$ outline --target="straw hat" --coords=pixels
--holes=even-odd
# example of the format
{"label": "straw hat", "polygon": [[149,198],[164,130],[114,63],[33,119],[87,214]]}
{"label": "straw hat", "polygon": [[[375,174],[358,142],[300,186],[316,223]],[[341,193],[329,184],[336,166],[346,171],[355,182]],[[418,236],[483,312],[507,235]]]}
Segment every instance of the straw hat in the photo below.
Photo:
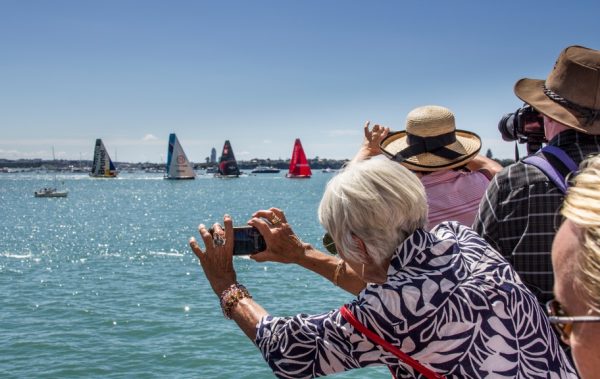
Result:
{"label": "straw hat", "polygon": [[519,98],[532,106],[541,113],[565,125],[582,132],[595,135],[600,134],[600,51],[578,46],[570,46],[563,50],[558,58],[552,71],[546,80],[522,79],[515,84],[514,91]]}
{"label": "straw hat", "polygon": [[481,139],[474,133],[456,129],[454,115],[449,109],[440,106],[430,105],[420,107],[413,110],[407,115],[406,126],[406,131],[394,132],[389,135],[380,144],[383,153],[391,159],[398,161],[408,168],[414,171],[435,171],[457,167],[464,165],[473,159],[481,149]]}

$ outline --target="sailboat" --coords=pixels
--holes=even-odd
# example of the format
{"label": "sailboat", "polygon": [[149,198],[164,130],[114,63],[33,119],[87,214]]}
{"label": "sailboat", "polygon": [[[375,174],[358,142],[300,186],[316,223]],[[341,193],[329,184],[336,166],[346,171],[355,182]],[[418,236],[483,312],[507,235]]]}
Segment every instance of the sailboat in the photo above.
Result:
{"label": "sailboat", "polygon": [[[69,191],[63,190],[58,190],[56,186],[57,178],[55,172],[54,179],[55,187],[45,187],[38,190],[33,193],[35,197],[53,198],[60,197],[67,197]],[[54,163],[56,160],[54,151],[54,147],[52,149],[53,159]],[[56,170],[58,167],[53,168]]]}
{"label": "sailboat", "polygon": [[218,170],[214,177],[229,178],[239,177],[240,173],[230,142],[226,140],[223,148],[219,163]]}
{"label": "sailboat", "polygon": [[94,155],[92,167],[91,172],[88,174],[92,177],[99,178],[115,178],[118,173],[101,139],[97,139],[95,145]]}
{"label": "sailboat", "polygon": [[291,160],[288,173],[286,175],[287,178],[300,178],[304,179],[310,178],[312,174],[311,169],[308,162],[299,138],[298,137],[295,141]]}
{"label": "sailboat", "polygon": [[167,159],[165,179],[196,179],[196,174],[174,132],[169,135],[168,154]]}

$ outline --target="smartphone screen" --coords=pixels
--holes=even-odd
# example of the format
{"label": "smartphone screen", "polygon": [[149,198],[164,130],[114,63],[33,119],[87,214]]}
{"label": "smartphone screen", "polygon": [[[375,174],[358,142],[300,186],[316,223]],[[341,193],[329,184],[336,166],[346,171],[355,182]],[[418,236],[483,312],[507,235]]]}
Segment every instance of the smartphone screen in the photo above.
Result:
{"label": "smartphone screen", "polygon": [[244,226],[242,227],[234,227],[234,246],[233,255],[248,255],[260,252],[266,249],[266,244],[264,239],[256,228],[249,226]]}

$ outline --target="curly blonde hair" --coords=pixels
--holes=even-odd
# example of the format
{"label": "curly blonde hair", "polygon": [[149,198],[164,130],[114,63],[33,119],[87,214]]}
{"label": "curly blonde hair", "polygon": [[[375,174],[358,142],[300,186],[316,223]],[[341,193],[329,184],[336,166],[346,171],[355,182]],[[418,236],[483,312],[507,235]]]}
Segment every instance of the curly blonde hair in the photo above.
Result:
{"label": "curly blonde hair", "polygon": [[562,214],[581,229],[581,235],[579,243],[581,247],[581,251],[575,262],[575,282],[583,291],[589,306],[596,312],[600,312],[600,155],[596,155],[587,159],[581,163],[579,172],[575,177],[569,189],[563,205]]}

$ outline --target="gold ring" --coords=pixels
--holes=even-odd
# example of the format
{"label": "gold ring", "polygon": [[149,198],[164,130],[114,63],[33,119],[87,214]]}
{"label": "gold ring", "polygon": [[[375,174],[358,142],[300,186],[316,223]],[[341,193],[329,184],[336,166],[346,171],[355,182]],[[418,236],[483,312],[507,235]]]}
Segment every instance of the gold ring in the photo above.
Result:
{"label": "gold ring", "polygon": [[271,222],[272,225],[277,225],[281,223],[281,219],[278,216],[274,215],[270,222]]}

